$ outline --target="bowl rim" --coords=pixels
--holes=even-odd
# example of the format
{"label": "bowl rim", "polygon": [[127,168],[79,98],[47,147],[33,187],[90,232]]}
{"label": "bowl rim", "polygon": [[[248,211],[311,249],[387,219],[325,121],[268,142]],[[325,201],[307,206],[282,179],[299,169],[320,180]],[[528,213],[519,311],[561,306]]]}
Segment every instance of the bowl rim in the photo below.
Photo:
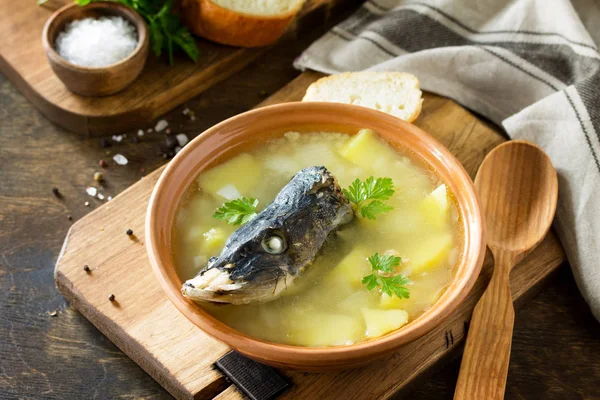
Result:
{"label": "bowl rim", "polygon": [[[179,311],[193,323],[211,336],[250,357],[267,363],[292,366],[306,366],[310,363],[336,362],[338,366],[349,365],[366,356],[381,356],[422,336],[436,327],[460,305],[475,284],[481,270],[485,254],[485,223],[472,180],[460,162],[440,143],[427,133],[414,125],[382,112],[359,106],[337,103],[307,102],[290,102],[258,108],[236,115],[209,128],[200,134],[178,153],[165,168],[154,187],[147,209],[145,228],[147,253],[155,274],[167,296]],[[306,347],[276,343],[252,337],[234,329],[214,317],[191,300],[183,298],[178,287],[176,292],[171,285],[164,263],[157,250],[160,238],[155,234],[157,230],[156,211],[161,205],[161,192],[182,161],[197,147],[202,145],[203,139],[217,133],[227,126],[264,113],[275,112],[288,113],[292,112],[318,110],[321,106],[332,112],[359,114],[373,117],[399,127],[404,131],[412,131],[419,134],[419,139],[435,148],[436,156],[451,161],[454,178],[463,183],[468,193],[464,196],[472,212],[469,237],[465,232],[464,238],[466,251],[461,258],[467,272],[464,279],[458,280],[458,285],[441,306],[431,308],[412,322],[399,329],[377,338],[346,346],[322,347]],[[451,284],[457,281],[456,274]],[[474,256],[467,259],[465,255]]]}
{"label": "bowl rim", "polygon": [[[149,40],[149,35],[147,26],[142,16],[136,11],[120,3],[105,1],[92,2],[84,6],[80,6],[76,3],[68,4],[55,11],[48,19],[43,27],[42,38],[43,45],[48,55],[65,67],[80,72],[100,72],[126,64],[138,55]],[[131,19],[138,35],[138,43],[131,53],[121,60],[108,65],[97,67],[91,67],[78,65],[71,62],[59,54],[55,48],[55,44],[51,42],[49,35],[51,25],[61,16],[65,17],[64,25],[77,20],[69,17],[68,13],[77,8],[86,9],[113,9],[117,11],[120,16],[126,19],[131,23]]]}

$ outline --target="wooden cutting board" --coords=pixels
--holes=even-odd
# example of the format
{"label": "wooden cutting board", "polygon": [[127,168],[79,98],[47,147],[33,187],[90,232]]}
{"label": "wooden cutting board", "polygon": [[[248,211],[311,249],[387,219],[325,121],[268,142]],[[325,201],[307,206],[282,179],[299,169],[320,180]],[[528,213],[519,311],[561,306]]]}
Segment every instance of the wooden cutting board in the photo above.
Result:
{"label": "wooden cutting board", "polygon": [[[144,216],[151,191],[161,172],[162,167],[74,224],[68,234],[56,265],[55,276],[57,287],[70,302],[103,333],[178,399],[206,398],[237,399],[243,396],[212,367],[213,362],[229,350],[226,346],[210,338],[178,312],[162,291],[147,259],[144,244]],[[436,364],[459,353],[472,310],[491,276],[491,259],[487,257],[481,276],[467,299],[448,320],[428,334],[392,355],[364,368],[340,373],[314,374],[282,371],[294,385],[281,397],[287,399],[361,399],[384,398],[403,393],[429,374]],[[473,178],[486,153],[506,139],[491,127],[451,100],[426,93],[422,112],[416,124],[447,146],[463,164]],[[512,273],[511,280],[513,297],[518,306],[534,295],[542,283],[564,260],[564,253],[552,232]],[[322,75],[306,72],[260,105],[300,100],[308,84]],[[136,239],[129,238],[124,232],[131,227]],[[88,274],[82,269],[87,264],[93,271]],[[111,303],[107,298],[113,293],[117,300]]]}
{"label": "wooden cutting board", "polygon": [[[47,61],[41,38],[43,26],[54,10],[73,2],[69,0],[50,0],[43,6],[37,6],[35,0],[0,0],[0,69],[48,119],[69,130],[86,135],[108,134],[131,130],[158,117],[240,70],[266,51],[266,48],[252,49],[237,48],[215,44],[202,39],[197,39],[200,55],[198,62],[194,63],[181,54],[176,55],[174,65],[170,66],[164,57],[159,59],[151,53],[141,75],[133,84],[120,93],[106,97],[84,97],[71,93],[54,74]],[[357,6],[361,0],[307,0],[295,23],[289,30],[288,35],[296,34],[304,28],[309,29],[324,23],[339,14],[342,10]]]}

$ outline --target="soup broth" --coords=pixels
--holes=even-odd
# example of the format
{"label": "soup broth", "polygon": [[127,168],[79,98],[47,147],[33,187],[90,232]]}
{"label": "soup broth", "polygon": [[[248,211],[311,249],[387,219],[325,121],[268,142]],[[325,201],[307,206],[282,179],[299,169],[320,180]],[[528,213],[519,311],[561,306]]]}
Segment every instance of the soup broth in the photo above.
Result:
{"label": "soup broth", "polygon": [[[288,133],[254,150],[239,155],[201,174],[186,194],[178,211],[173,230],[172,253],[179,276],[184,281],[193,277],[206,265],[208,258],[219,254],[230,234],[238,228],[212,217],[215,210],[225,202],[241,196],[259,199],[259,210],[264,209],[296,172],[306,167],[317,165],[325,166],[338,180],[341,187],[346,188],[357,178],[363,180],[371,176],[393,178],[395,194],[386,202],[394,208],[373,221],[357,216],[329,238],[314,261],[273,301],[242,305],[198,303],[222,322],[246,334],[272,342],[313,347],[347,345],[378,337],[401,327],[418,317],[438,299],[451,281],[458,254],[457,210],[445,188],[434,174],[408,155],[394,149],[369,130],[354,136],[333,132]],[[402,260],[396,271],[410,279],[408,299],[385,295],[378,287],[369,291],[362,282],[363,277],[373,273],[367,258],[375,253],[399,255]]]}

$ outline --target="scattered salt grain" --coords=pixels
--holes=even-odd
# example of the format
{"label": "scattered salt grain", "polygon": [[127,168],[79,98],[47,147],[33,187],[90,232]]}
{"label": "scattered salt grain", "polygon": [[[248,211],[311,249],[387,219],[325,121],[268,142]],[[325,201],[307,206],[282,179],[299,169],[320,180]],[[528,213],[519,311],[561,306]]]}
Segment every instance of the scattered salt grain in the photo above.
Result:
{"label": "scattered salt grain", "polygon": [[176,137],[178,143],[181,147],[185,146],[188,142],[189,140],[186,134],[177,134]]}
{"label": "scattered salt grain", "polygon": [[86,201],[84,204],[85,207],[89,207],[90,203]]}
{"label": "scattered salt grain", "polygon": [[124,156],[120,154],[116,154],[113,156],[113,160],[119,165],[127,165],[128,163],[128,159]]}
{"label": "scattered salt grain", "polygon": [[182,147],[180,146],[176,146],[174,150],[176,154],[177,153],[182,150]]}
{"label": "scattered salt grain", "polygon": [[104,200],[105,197],[104,196],[102,193],[97,193],[97,198],[100,200]]}
{"label": "scattered salt grain", "polygon": [[112,138],[113,141],[118,142],[120,143],[123,139],[123,135],[113,135]]}
{"label": "scattered salt grain", "polygon": [[60,55],[73,64],[89,67],[104,67],[121,61],[134,51],[138,43],[137,33],[135,27],[123,17],[113,16],[97,18],[86,18],[74,21],[68,24],[63,32],[59,34],[56,40],[56,49]]}
{"label": "scattered salt grain", "polygon": [[168,126],[168,122],[165,120],[163,119],[158,121],[154,129],[155,129],[155,131],[159,132],[163,130]]}
{"label": "scattered salt grain", "polygon": [[108,201],[112,200],[112,196],[108,196],[107,198],[107,202]]}
{"label": "scattered salt grain", "polygon": [[152,128],[148,128],[146,132],[149,133],[150,133],[154,130]]}
{"label": "scattered salt grain", "polygon": [[185,115],[186,116],[190,114],[191,110],[190,109],[186,107],[182,112],[184,116]]}
{"label": "scattered salt grain", "polygon": [[97,188],[93,187],[87,187],[86,190],[86,192],[88,195],[93,197],[96,196],[97,192]]}
{"label": "scattered salt grain", "polygon": [[138,129],[137,135],[140,137],[144,136],[144,132],[141,128],[139,131]]}

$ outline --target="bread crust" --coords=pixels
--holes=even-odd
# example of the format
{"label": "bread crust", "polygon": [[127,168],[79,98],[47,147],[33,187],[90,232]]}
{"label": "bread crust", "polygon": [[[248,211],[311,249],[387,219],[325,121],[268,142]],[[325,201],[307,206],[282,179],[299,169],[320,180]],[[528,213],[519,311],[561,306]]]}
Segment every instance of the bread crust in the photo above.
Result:
{"label": "bread crust", "polygon": [[278,40],[282,35],[302,6],[304,2],[299,2],[296,8],[284,14],[274,15],[254,15],[242,13],[224,8],[214,3],[210,0],[181,0],[181,16],[190,31],[202,37],[221,44],[242,47],[260,47],[269,45]]}
{"label": "bread crust", "polygon": [[[327,100],[320,99],[316,93],[322,87],[326,87],[330,81],[342,81],[346,79],[350,79],[362,76],[371,76],[381,74],[392,76],[396,79],[408,79],[416,81],[416,86],[420,91],[420,82],[417,77],[411,74],[402,72],[385,72],[363,71],[361,72],[346,72],[330,75],[319,79],[311,84],[307,89],[302,101],[325,101]],[[423,98],[421,97],[417,105],[415,105],[415,110],[408,118],[404,119],[407,122],[414,122],[418,117],[422,109]]]}

